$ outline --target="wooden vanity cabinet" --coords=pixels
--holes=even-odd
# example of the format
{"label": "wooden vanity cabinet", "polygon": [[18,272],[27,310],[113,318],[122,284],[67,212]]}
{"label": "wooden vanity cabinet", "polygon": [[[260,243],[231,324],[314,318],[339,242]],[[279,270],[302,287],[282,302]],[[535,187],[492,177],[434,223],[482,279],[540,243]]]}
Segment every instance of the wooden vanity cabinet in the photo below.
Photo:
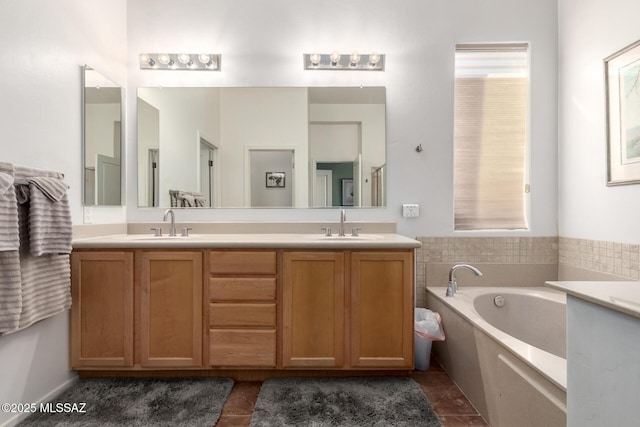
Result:
{"label": "wooden vanity cabinet", "polygon": [[136,299],[139,309],[138,335],[139,351],[139,362],[141,367],[202,367],[202,251],[141,251],[136,253],[136,269],[139,294]]}
{"label": "wooden vanity cabinet", "polygon": [[351,366],[361,368],[395,367],[400,368],[413,368],[414,293],[413,268],[413,253],[409,251],[387,252],[359,252],[353,251],[351,255],[350,282],[350,296]]}
{"label": "wooden vanity cabinet", "polygon": [[348,250],[344,251],[283,251],[282,309],[283,313],[282,342],[282,366],[286,368],[298,367],[311,368],[377,368],[411,369],[413,365],[413,297],[414,293],[413,268],[413,250],[371,251]]}
{"label": "wooden vanity cabinet", "polygon": [[282,310],[283,314],[282,337],[282,366],[286,368],[299,367],[334,368],[342,367],[344,363],[344,341],[345,293],[344,252],[290,252],[283,252],[283,275]]}
{"label": "wooden vanity cabinet", "polygon": [[116,368],[165,368],[202,367],[202,251],[167,251],[163,250],[145,251],[124,250],[120,251],[73,251],[72,256],[71,369]]}
{"label": "wooden vanity cabinet", "polygon": [[81,370],[104,369],[124,370],[167,369],[411,369],[413,364],[413,249],[358,250],[354,249],[308,250],[244,249],[164,250],[160,249],[98,250],[87,249],[72,252],[71,368]]}
{"label": "wooden vanity cabinet", "polygon": [[209,327],[209,365],[213,367],[235,367],[276,368],[276,335],[277,315],[276,310],[277,288],[277,256],[275,250],[232,250],[220,251],[209,251],[208,317]]}
{"label": "wooden vanity cabinet", "polygon": [[134,359],[134,259],[132,251],[98,251],[76,252],[71,253],[71,290],[73,303],[71,309],[71,367],[75,369],[89,367],[133,367]]}

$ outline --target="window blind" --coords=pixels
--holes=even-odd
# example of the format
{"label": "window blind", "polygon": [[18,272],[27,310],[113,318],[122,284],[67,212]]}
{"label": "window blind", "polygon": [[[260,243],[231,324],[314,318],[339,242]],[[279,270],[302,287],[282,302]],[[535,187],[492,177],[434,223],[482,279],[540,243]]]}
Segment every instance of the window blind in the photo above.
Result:
{"label": "window blind", "polygon": [[525,196],[526,151],[528,103],[528,47],[525,43],[504,45],[460,45],[456,46],[454,134],[454,222],[456,230],[499,229],[527,229]]}

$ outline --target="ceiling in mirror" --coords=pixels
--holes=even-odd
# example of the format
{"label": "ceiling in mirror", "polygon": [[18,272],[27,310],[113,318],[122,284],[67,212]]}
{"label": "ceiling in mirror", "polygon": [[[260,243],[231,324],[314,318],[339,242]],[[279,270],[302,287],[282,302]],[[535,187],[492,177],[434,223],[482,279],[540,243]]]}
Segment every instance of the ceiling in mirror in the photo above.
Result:
{"label": "ceiling in mirror", "polygon": [[119,86],[86,65],[83,69],[83,174],[83,201],[85,206],[102,205],[122,205],[121,182],[122,124],[122,106],[123,90]]}
{"label": "ceiling in mirror", "polygon": [[385,87],[236,87],[170,88],[138,88],[137,112],[138,206],[227,208],[276,207],[372,207],[385,205],[385,112]]}

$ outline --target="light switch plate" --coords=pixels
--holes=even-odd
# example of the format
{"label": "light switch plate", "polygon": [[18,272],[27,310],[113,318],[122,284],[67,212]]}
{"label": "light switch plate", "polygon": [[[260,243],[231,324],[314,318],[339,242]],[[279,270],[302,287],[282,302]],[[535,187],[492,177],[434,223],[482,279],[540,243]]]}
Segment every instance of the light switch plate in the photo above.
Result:
{"label": "light switch plate", "polygon": [[419,204],[403,204],[402,207],[403,217],[408,218],[414,217],[418,217],[419,215]]}

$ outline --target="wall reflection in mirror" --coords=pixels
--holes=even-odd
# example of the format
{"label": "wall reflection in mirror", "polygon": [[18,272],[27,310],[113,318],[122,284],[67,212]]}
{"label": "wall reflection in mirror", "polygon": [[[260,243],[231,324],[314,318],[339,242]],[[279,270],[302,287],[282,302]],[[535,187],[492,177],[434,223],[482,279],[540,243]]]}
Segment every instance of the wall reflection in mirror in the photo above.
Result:
{"label": "wall reflection in mirror", "polygon": [[84,168],[83,195],[84,205],[90,206],[97,205],[122,205],[121,182],[122,124],[122,109],[123,89],[90,67],[83,66],[83,164]]}
{"label": "wall reflection in mirror", "polygon": [[385,87],[336,87],[220,88],[163,88],[138,88],[137,112],[138,198],[138,206],[179,207],[322,207],[345,206],[368,207],[385,205]]}

